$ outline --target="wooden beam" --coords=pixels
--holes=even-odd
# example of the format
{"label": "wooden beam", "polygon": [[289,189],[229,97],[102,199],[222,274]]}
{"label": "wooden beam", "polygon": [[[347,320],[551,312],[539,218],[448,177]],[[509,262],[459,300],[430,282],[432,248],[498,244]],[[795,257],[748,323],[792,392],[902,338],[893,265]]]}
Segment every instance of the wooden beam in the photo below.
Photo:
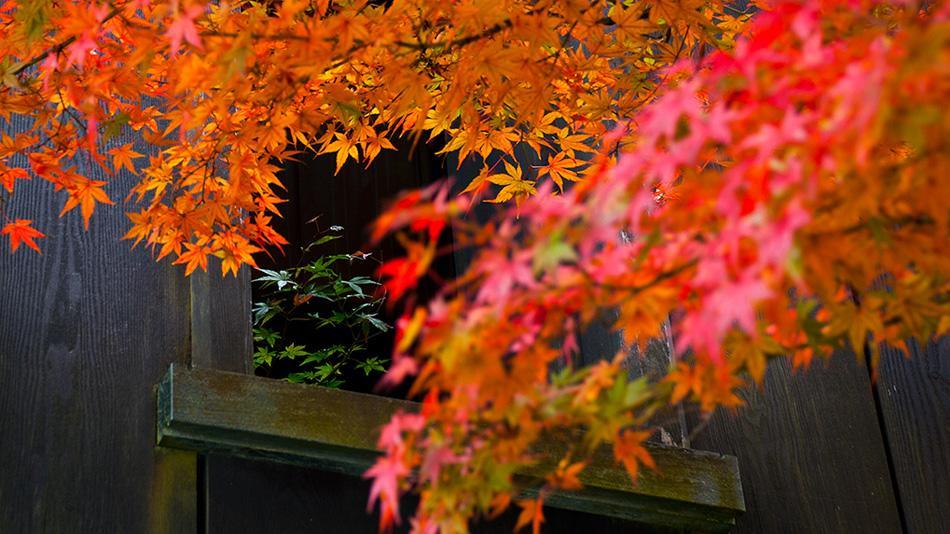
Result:
{"label": "wooden beam", "polygon": [[[163,446],[206,452],[220,452],[245,457],[318,466],[323,469],[355,475],[363,474],[378,454],[375,446],[379,428],[398,410],[413,411],[418,407],[415,403],[373,395],[296,384],[233,373],[173,365],[158,390],[158,443]],[[637,484],[632,486],[623,469],[614,462],[609,448],[599,451],[581,478],[587,487],[580,492],[559,492],[547,498],[546,505],[658,525],[705,530],[726,530],[744,509],[736,457],[650,444],[650,450],[659,468],[642,472]],[[529,480],[542,473],[543,465],[526,468],[521,474]],[[540,449],[556,454],[557,444],[548,444]]]}

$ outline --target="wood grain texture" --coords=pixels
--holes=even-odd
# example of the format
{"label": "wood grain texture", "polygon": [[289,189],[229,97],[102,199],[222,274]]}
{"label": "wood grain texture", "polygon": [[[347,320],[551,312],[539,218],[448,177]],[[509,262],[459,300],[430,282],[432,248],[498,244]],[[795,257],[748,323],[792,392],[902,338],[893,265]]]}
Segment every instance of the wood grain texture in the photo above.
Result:
{"label": "wood grain texture", "polygon": [[[376,456],[376,431],[397,411],[415,410],[416,405],[405,401],[339,390],[300,385],[231,373],[193,369],[189,370],[174,365],[159,388],[159,440],[162,445],[278,461],[302,463],[345,474],[362,474]],[[609,451],[601,451],[580,479],[589,487],[584,492],[553,495],[548,501],[552,506],[663,525],[715,529],[731,523],[734,516],[742,510],[742,495],[734,458],[670,447],[652,446],[650,450],[658,466],[658,470],[644,472],[636,486],[631,485],[624,472],[615,464]],[[525,477],[539,476],[544,464],[521,471]],[[553,456],[558,452],[556,443],[538,450],[545,456]]]}
{"label": "wood grain texture", "polygon": [[[253,343],[251,327],[251,273],[248,267],[241,268],[236,276],[222,276],[216,262],[212,262],[208,272],[195,271],[190,277],[191,358],[190,363],[192,367],[223,370],[247,374],[253,374]],[[232,475],[235,459],[227,457],[210,455],[197,462],[197,475],[200,479],[201,519],[204,531],[208,531],[209,523],[208,514],[210,510],[219,510],[222,496],[232,484]]]}
{"label": "wood grain texture", "polygon": [[950,527],[950,336],[922,347],[916,342],[909,343],[910,359],[905,358],[903,353],[887,348],[883,350],[877,385],[886,436],[889,442],[895,477],[908,533],[931,533],[946,532]]}
{"label": "wood grain texture", "polygon": [[[177,499],[161,499],[164,477],[176,478],[194,468],[186,462],[167,462],[156,452],[154,388],[172,361],[186,362],[189,348],[188,285],[180,270],[168,262],[156,263],[147,249],[130,250],[130,242],[119,240],[129,227],[122,203],[134,178],[123,172],[104,189],[118,205],[98,207],[88,230],[84,232],[79,209],[59,218],[65,197],[40,180],[20,183],[5,211],[11,217],[32,219],[36,227],[50,237],[41,241],[42,256],[26,249],[0,253],[0,501],[0,533],[37,533],[162,532],[151,526],[182,532],[180,523],[157,521],[160,516],[185,518],[193,514],[194,504]],[[97,166],[84,165],[80,170],[95,179],[107,179]],[[130,140],[120,137],[101,147],[102,151]],[[7,131],[25,128],[25,124],[7,125]]]}
{"label": "wood grain texture", "polygon": [[773,360],[767,371],[763,390],[749,389],[744,396],[748,405],[737,412],[719,412],[691,443],[695,447],[733,455],[738,458],[747,510],[737,521],[736,533],[815,532],[901,532],[899,514],[889,475],[883,439],[878,424],[871,387],[865,368],[857,364],[852,355],[836,355],[826,368],[818,361],[806,372],[793,373],[786,359]]}
{"label": "wood grain texture", "polygon": [[251,331],[251,304],[250,269],[246,267],[240,269],[237,276],[222,276],[216,265],[211,265],[209,272],[196,271],[189,277],[191,310],[191,366],[246,373],[253,373],[253,343]]}

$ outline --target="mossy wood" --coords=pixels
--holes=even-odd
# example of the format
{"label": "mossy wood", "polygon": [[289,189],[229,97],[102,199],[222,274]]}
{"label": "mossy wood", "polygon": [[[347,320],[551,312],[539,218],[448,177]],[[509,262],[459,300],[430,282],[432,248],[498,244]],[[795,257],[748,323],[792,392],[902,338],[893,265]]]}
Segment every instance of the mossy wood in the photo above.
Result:
{"label": "mossy wood", "polygon": [[[173,364],[158,390],[158,441],[159,445],[201,451],[221,452],[246,457],[319,466],[323,469],[355,475],[363,474],[378,454],[375,446],[379,428],[398,410],[415,411],[416,403],[361,393],[292,384],[286,382],[214,370],[186,368]],[[644,471],[635,486],[614,461],[608,449],[600,450],[581,478],[586,486],[583,491],[554,493],[546,501],[549,506],[633,520],[642,523],[703,530],[726,530],[744,509],[736,457],[651,444],[650,449],[658,469]],[[528,483],[543,467],[539,465],[521,472]],[[556,455],[559,445],[552,443],[541,446],[540,451]]]}

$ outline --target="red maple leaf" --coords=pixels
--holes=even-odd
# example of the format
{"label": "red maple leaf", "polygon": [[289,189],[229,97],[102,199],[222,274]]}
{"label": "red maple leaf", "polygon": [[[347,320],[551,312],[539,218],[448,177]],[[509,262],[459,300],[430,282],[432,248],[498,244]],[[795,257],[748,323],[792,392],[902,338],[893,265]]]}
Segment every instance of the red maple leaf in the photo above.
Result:
{"label": "red maple leaf", "polygon": [[187,42],[199,49],[202,49],[200,37],[193,20],[204,12],[203,6],[191,6],[175,18],[166,31],[165,36],[169,39],[171,46],[171,55],[177,55],[183,41]]}
{"label": "red maple leaf", "polygon": [[11,248],[15,253],[21,243],[26,245],[39,253],[40,249],[33,239],[40,238],[45,238],[46,236],[31,226],[33,220],[17,219],[15,221],[7,224],[0,231],[0,235],[9,235],[11,242]]}
{"label": "red maple leaf", "polygon": [[17,179],[26,180],[31,178],[25,169],[17,168],[10,168],[5,170],[0,170],[0,183],[9,193],[13,192],[15,183]]}

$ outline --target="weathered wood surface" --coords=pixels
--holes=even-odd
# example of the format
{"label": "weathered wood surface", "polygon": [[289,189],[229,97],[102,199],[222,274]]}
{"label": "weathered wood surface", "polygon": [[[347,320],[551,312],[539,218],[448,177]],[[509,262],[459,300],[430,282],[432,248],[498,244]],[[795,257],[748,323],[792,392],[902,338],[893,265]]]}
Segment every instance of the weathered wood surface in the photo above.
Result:
{"label": "weathered wood surface", "polygon": [[[159,450],[154,446],[155,402],[153,389],[172,362],[187,362],[189,347],[188,282],[170,262],[156,263],[147,248],[130,249],[130,242],[119,240],[129,226],[122,203],[134,178],[123,171],[104,188],[117,206],[100,205],[85,232],[78,208],[59,218],[65,197],[40,180],[21,182],[4,211],[10,217],[30,219],[49,238],[41,240],[42,256],[24,248],[12,254],[7,250],[0,251],[0,533],[133,533],[194,532],[194,455]],[[95,163],[79,169],[94,179],[107,179]],[[132,139],[120,136],[101,147],[102,151]],[[0,127],[4,132],[27,127],[22,123]]]}
{"label": "weathered wood surface", "polygon": [[[159,388],[159,421],[158,438],[161,445],[204,451],[222,452],[252,458],[301,463],[345,474],[361,474],[376,457],[376,431],[398,410],[414,410],[416,405],[405,401],[345,391],[299,385],[230,373],[173,367]],[[735,459],[721,455],[653,445],[651,449],[659,470],[645,472],[636,486],[632,486],[623,471],[615,464],[607,451],[598,457],[582,478],[588,488],[584,492],[559,494],[548,499],[552,506],[642,521],[647,523],[713,529],[727,525],[744,508]],[[533,476],[532,469],[526,469],[524,475]]]}
{"label": "weathered wood surface", "polygon": [[887,459],[867,371],[849,355],[836,355],[827,367],[816,361],[807,372],[792,372],[786,359],[775,360],[768,367],[763,390],[752,388],[744,394],[748,405],[736,412],[719,412],[690,444],[698,448],[734,455],[738,458],[747,510],[737,521],[736,533],[813,532],[866,532],[897,533],[902,531],[898,507],[889,476]]}
{"label": "weathered wood surface", "polygon": [[[224,370],[247,374],[253,374],[253,344],[251,328],[251,305],[250,268],[241,268],[237,276],[222,277],[217,265],[213,261],[209,272],[197,271],[190,276],[191,318],[191,367]],[[210,512],[221,513],[221,505],[225,495],[233,483],[233,472],[235,468],[235,459],[216,455],[205,455],[197,459],[196,473],[200,490],[200,522],[205,533],[211,525],[209,518]]]}
{"label": "weathered wood surface", "polygon": [[929,533],[946,532],[950,527],[950,336],[922,347],[916,342],[909,343],[911,354],[909,360],[899,351],[884,348],[877,385],[886,436],[889,443],[898,495],[901,501],[907,533]]}
{"label": "weathered wood surface", "polygon": [[245,373],[253,373],[253,344],[251,332],[251,302],[250,269],[246,267],[240,269],[237,276],[222,276],[216,262],[211,262],[211,270],[207,272],[196,271],[189,277],[191,310],[191,366]]}

